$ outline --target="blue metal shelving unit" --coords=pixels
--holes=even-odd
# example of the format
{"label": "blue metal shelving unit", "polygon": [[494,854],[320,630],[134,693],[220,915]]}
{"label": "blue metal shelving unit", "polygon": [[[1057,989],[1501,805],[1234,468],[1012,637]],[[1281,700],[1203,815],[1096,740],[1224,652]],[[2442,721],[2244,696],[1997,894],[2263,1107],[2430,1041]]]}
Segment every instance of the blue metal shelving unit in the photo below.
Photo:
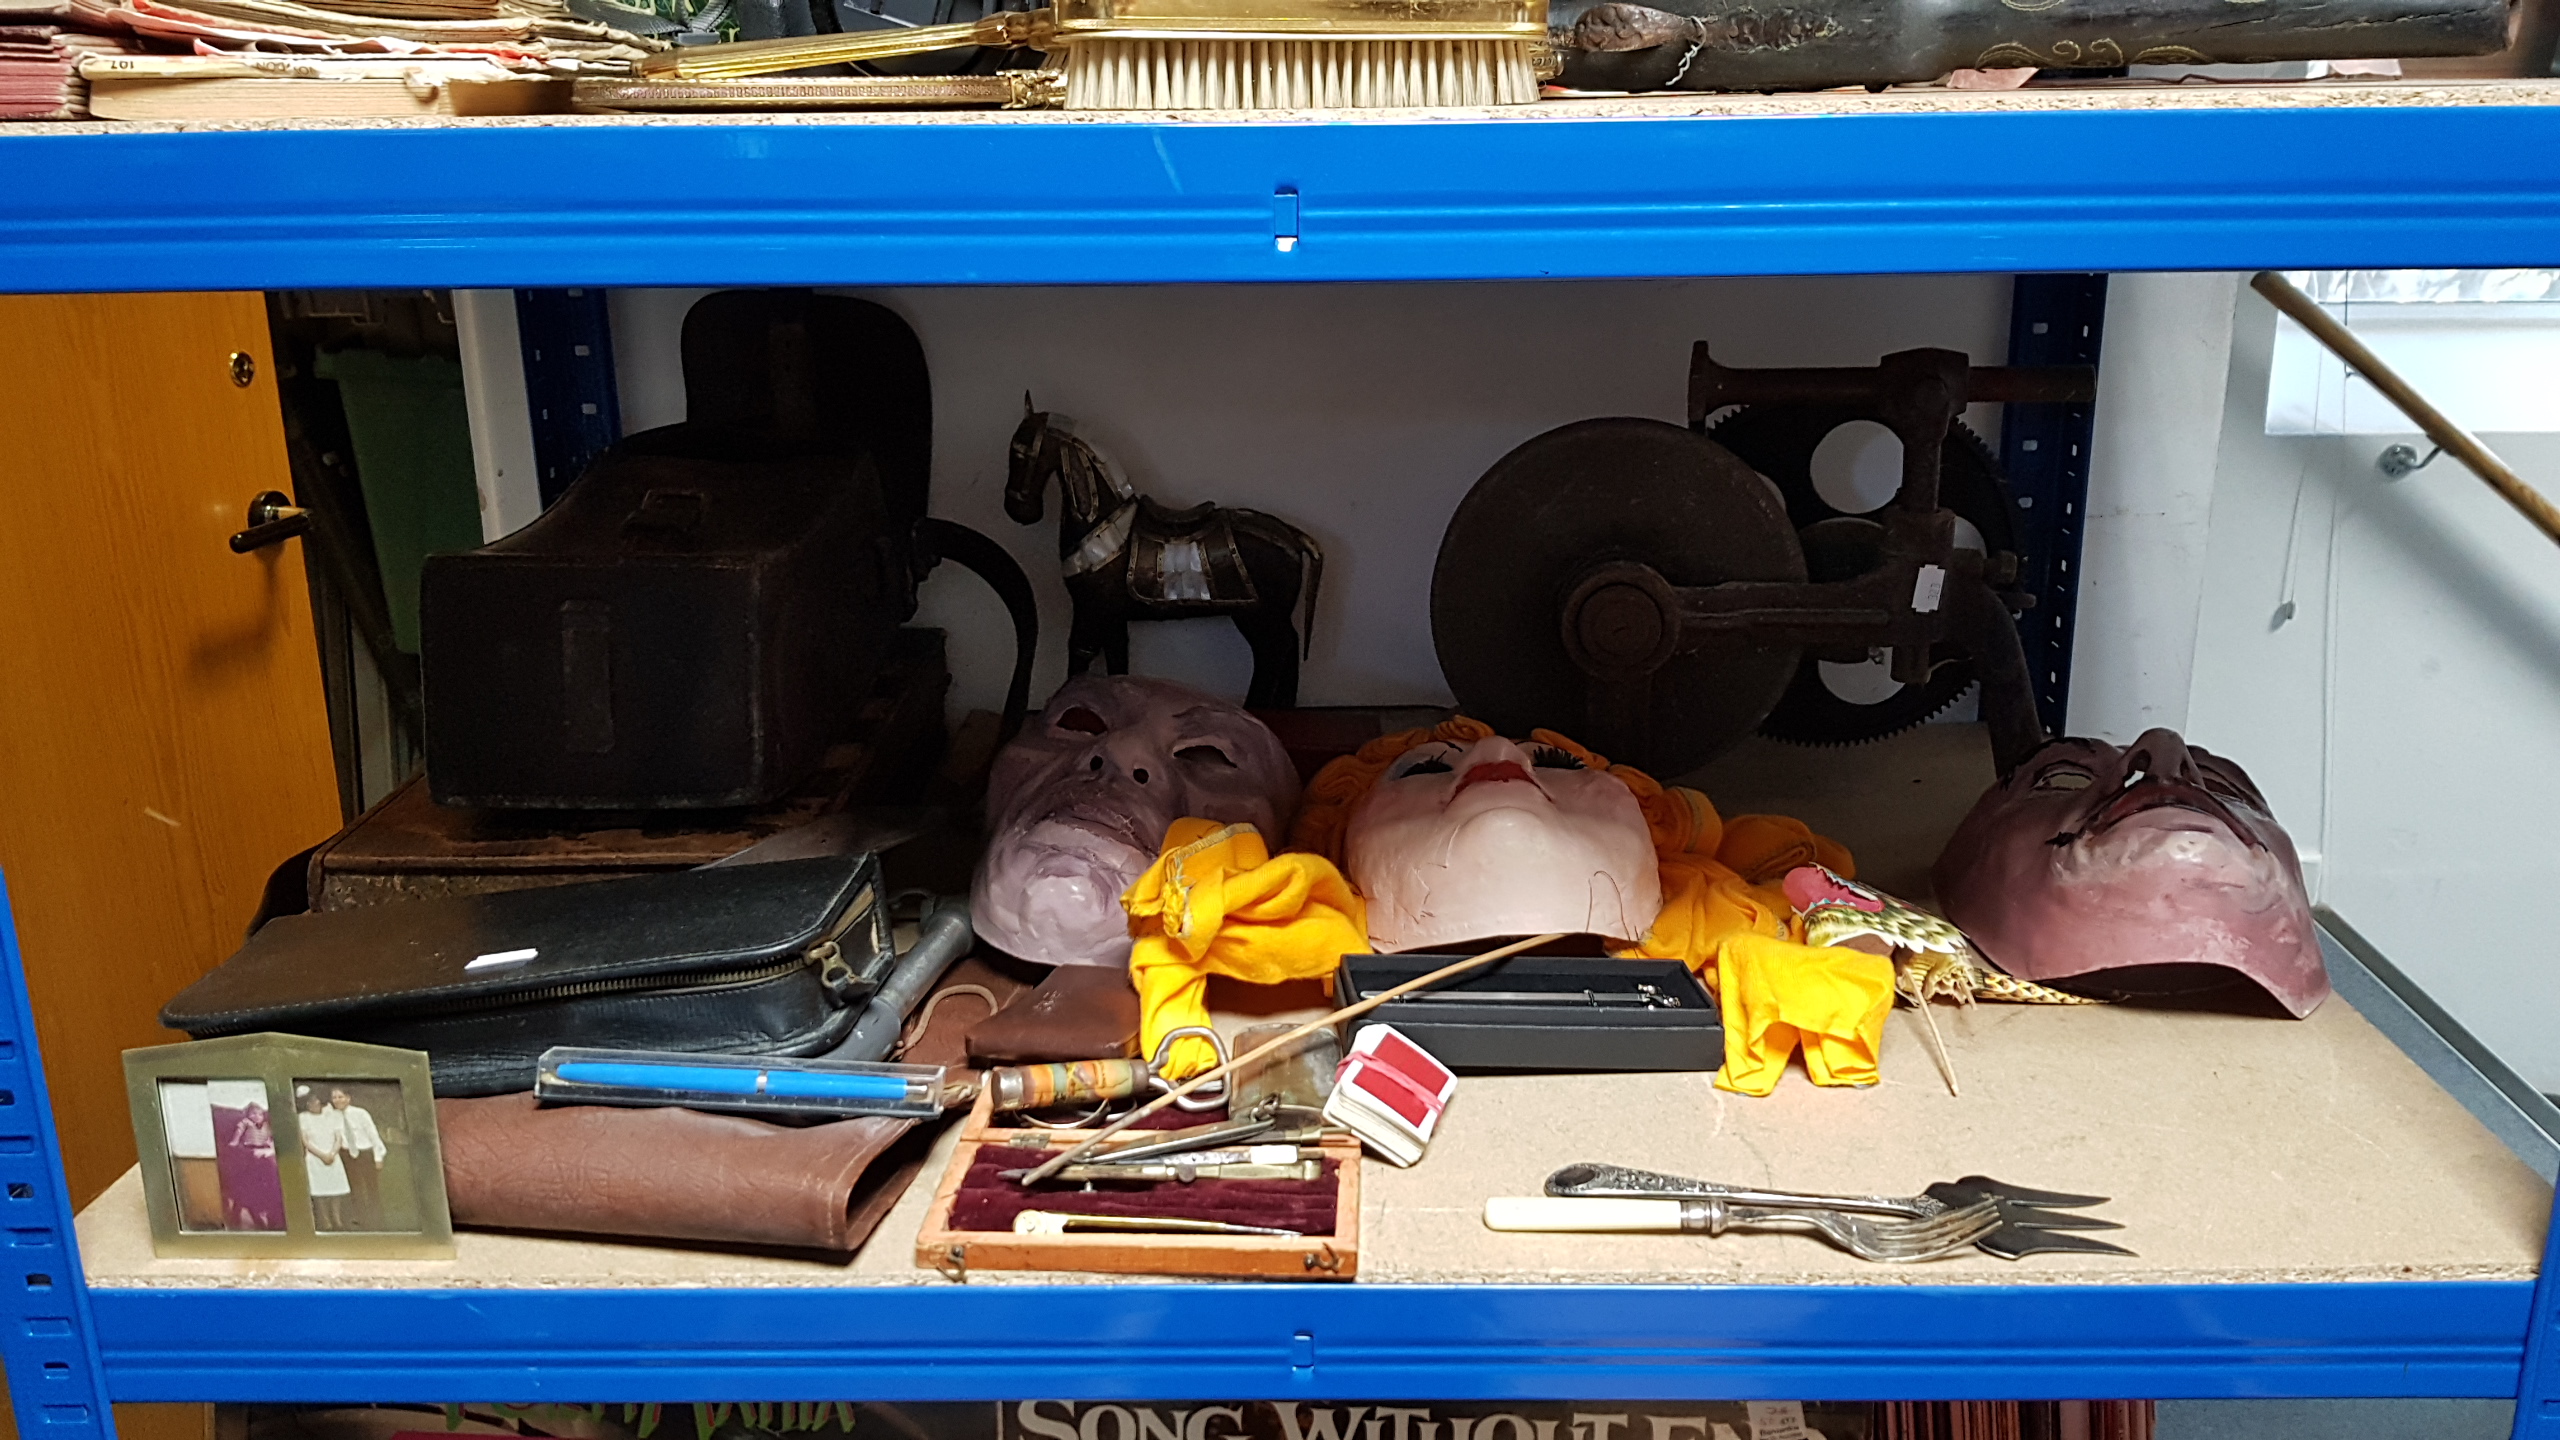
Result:
{"label": "blue metal shelving unit", "polygon": [[[911,123],[500,123],[204,133],[0,130],[0,289],[1191,282],[2560,264],[2560,108],[2523,105],[1279,124],[988,120]],[[111,1400],[656,1400],[778,1398],[1640,1398],[2519,1395],[2518,1435],[2560,1434],[2560,1365],[2548,1288],[2519,1282],[2295,1286],[1846,1286],[1814,1288],[987,1285],[784,1291],[105,1290],[82,1287],[14,949],[0,915],[0,1157],[16,1264],[0,1273],[6,1358],[21,1421],[43,1434],[103,1433]]]}

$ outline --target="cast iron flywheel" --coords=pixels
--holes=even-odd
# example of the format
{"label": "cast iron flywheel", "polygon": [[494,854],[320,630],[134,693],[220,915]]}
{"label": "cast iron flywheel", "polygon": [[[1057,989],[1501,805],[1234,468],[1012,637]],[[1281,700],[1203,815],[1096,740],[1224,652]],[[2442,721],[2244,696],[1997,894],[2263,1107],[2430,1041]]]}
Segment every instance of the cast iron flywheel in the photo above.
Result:
{"label": "cast iron flywheel", "polygon": [[[1567,652],[1562,631],[1564,605],[1577,583],[1597,566],[1618,560],[1650,565],[1673,586],[1705,586],[1730,581],[1801,582],[1807,578],[1804,554],[1778,494],[1721,444],[1680,426],[1650,419],[1608,418],[1569,424],[1527,441],[1495,464],[1460,503],[1445,532],[1432,581],[1433,639],[1445,676],[1463,711],[1517,737],[1537,726],[1584,738],[1589,680]],[[1670,779],[1693,769],[1759,726],[1798,671],[1802,647],[1721,641],[1676,653],[1651,675],[1648,739],[1641,753],[1610,755]]]}

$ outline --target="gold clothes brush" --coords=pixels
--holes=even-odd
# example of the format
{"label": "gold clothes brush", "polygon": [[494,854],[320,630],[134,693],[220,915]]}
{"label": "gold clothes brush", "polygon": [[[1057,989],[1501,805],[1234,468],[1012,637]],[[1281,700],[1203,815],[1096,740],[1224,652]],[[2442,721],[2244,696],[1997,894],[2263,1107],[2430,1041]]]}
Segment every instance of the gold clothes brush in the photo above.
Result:
{"label": "gold clothes brush", "polygon": [[643,60],[643,76],[690,81],[732,79],[972,45],[1037,49],[1050,55],[1062,74],[1064,107],[1083,110],[1244,110],[1529,104],[1554,63],[1546,35],[1546,0],[1056,0],[1048,9],[990,14],[977,22],[902,30],[685,47]]}

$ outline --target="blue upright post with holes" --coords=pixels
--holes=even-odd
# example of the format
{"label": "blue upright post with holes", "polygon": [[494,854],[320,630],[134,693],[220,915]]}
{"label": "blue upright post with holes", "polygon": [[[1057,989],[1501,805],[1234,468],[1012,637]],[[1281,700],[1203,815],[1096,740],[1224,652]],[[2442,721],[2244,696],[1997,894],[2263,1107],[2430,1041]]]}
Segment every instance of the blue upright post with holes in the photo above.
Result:
{"label": "blue upright post with holes", "polygon": [[517,310],[540,500],[547,508],[621,432],[606,291],[594,287],[516,291]]}
{"label": "blue upright post with holes", "polygon": [[[2048,732],[2064,735],[2094,418],[2094,404],[2011,404],[2002,423],[2002,465],[2020,509],[2016,517],[2021,560],[2019,584],[2037,603],[2018,618],[2040,717]],[[2022,274],[2014,281],[2008,364],[2021,366],[2098,365],[2100,356],[2108,276],[2101,274]]]}
{"label": "blue upright post with holes", "polygon": [[2556,1440],[2560,1435],[2560,1194],[2556,1194],[2554,1212],[2546,1237],[2545,1247],[2528,1317],[2512,1431],[2513,1440]]}
{"label": "blue upright post with holes", "polygon": [[70,1204],[4,877],[0,877],[0,990],[5,990],[5,1006],[0,1008],[0,1180],[7,1249],[0,1290],[8,1297],[0,1317],[0,1360],[4,1360],[19,1433],[30,1440],[113,1440],[113,1427],[84,1284],[80,1283]]}

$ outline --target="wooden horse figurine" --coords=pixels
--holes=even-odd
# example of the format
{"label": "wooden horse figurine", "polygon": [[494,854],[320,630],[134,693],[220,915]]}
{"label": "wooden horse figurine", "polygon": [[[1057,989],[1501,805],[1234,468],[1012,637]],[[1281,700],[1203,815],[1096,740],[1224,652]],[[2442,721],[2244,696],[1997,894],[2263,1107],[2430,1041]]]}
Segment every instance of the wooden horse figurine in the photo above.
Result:
{"label": "wooden horse figurine", "polygon": [[1227,615],[1250,645],[1255,660],[1247,707],[1284,708],[1295,704],[1302,640],[1293,622],[1302,589],[1306,599],[1306,639],[1310,643],[1323,556],[1312,538],[1282,520],[1253,510],[1205,504],[1174,511],[1136,493],[1088,443],[1070,433],[1025,396],[1026,415],[1011,440],[1004,506],[1008,515],[1026,526],[1042,519],[1047,486],[1055,478],[1062,494],[1058,552],[1074,608],[1069,640],[1069,675],[1083,674],[1099,655],[1114,675],[1128,672],[1128,622]]}

